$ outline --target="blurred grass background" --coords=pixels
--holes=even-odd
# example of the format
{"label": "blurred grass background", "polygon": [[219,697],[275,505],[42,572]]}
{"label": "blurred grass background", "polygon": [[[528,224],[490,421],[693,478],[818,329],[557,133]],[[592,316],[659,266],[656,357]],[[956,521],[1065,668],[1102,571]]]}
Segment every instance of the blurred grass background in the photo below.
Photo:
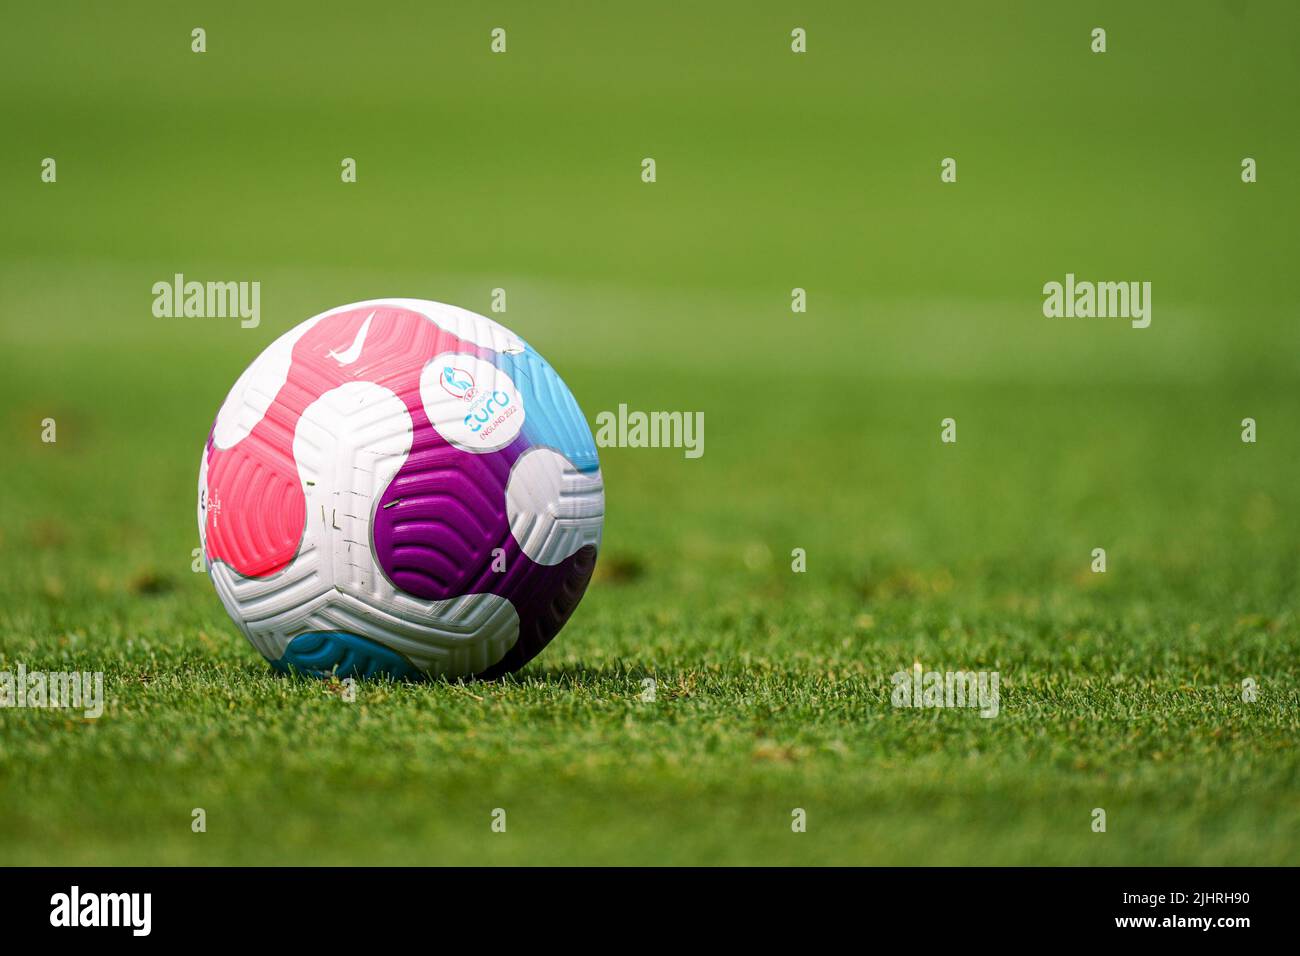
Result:
{"label": "blurred grass background", "polygon": [[[1290,3],[709,4],[706,9],[584,4],[277,4],[13,4],[0,15],[0,589],[0,667],[106,670],[111,706],[97,723],[48,712],[0,710],[0,862],[449,862],[1296,863],[1297,852],[1298,449],[1296,240],[1300,26]],[[197,457],[216,409],[243,367],[280,332],[330,306],[379,295],[425,296],[488,312],[492,287],[508,290],[506,321],[555,364],[589,415],[618,406],[705,411],[705,457],[690,462],[675,450],[603,449],[609,515],[598,578],[568,629],[515,681],[490,686],[366,688],[350,707],[326,687],[276,680],[228,622],[205,576],[190,573]],[[999,669],[1003,715],[892,710],[888,676],[918,660],[935,669]],[[1152,281],[1153,325],[1043,318],[1041,286],[1070,272],[1082,279]],[[151,286],[180,272],[190,279],[261,281],[263,322],[153,318]],[[494,806],[511,814],[506,837],[487,830]],[[939,420],[957,418],[959,443],[939,444]],[[1091,548],[1108,549],[1108,574],[1088,573]],[[792,287],[808,289],[808,314],[790,314]],[[940,184],[939,160],[957,158],[958,183]],[[656,704],[638,702],[644,676],[661,682]],[[790,573],[791,548],[808,549],[808,574]],[[508,30],[508,53],[489,53],[489,30]],[[794,806],[809,810],[809,833],[789,832]],[[1112,815],[1106,836],[1088,829],[1096,806]],[[358,160],[358,183],[338,181],[343,156]],[[792,27],[808,30],[808,54],[790,53]],[[1259,183],[1240,182],[1242,157],[1259,161]],[[1088,51],[1094,26],[1108,29],[1108,53]],[[209,810],[209,833],[189,832],[195,806]],[[1260,681],[1259,701],[1240,703],[1242,678]],[[1259,421],[1259,443],[1239,441],[1245,416]],[[208,53],[189,52],[193,27],[206,28]],[[44,417],[58,420],[58,443],[39,441]],[[39,181],[45,156],[58,160],[58,183]],[[657,159],[658,182],[640,182],[644,156]]]}

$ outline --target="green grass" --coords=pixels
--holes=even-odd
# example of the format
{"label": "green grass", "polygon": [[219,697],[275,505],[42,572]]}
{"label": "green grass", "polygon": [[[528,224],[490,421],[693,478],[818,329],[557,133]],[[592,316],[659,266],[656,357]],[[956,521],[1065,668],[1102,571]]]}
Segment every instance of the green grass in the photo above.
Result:
{"label": "green grass", "polygon": [[[690,13],[586,3],[456,14],[417,4],[381,15],[344,3],[283,17],[258,7],[53,6],[8,13],[0,37],[0,355],[0,669],[104,670],[109,707],[97,722],[63,712],[0,709],[0,863],[648,863],[1293,864],[1300,861],[1300,391],[1300,328],[1293,282],[1300,136],[1287,117],[1300,76],[1287,5],[1092,5],[1053,14],[1034,2],[861,12],[853,5],[738,4]],[[508,288],[508,322],[554,363],[588,412],[630,407],[705,411],[705,456],[688,461],[676,450],[602,449],[608,514],[598,575],[572,622],[533,664],[499,684],[361,685],[352,703],[334,685],[277,678],[233,629],[205,576],[190,572],[197,459],[215,410],[241,370],[277,333],[334,304],[380,295],[420,295],[486,311],[492,287]],[[1153,327],[1042,317],[1040,287],[1065,275],[1154,282]],[[174,274],[262,281],[263,325],[150,316],[150,285]],[[998,670],[1001,713],[893,709],[890,675],[919,661],[928,670]],[[487,30],[507,26],[511,52],[489,56]],[[787,53],[794,24],[810,29],[806,58]],[[1094,25],[1109,28],[1111,53],[1086,52]],[[192,26],[207,25],[210,53],[187,52]],[[938,183],[939,158],[958,157],[959,183]],[[341,156],[359,159],[357,185],[337,182]],[[1243,155],[1260,160],[1260,183],[1238,181]],[[788,312],[794,285],[809,289],[809,314]],[[659,183],[638,182],[644,155],[658,158]],[[958,444],[939,443],[940,419],[957,418]],[[37,179],[45,155],[59,159],[58,184]],[[1089,573],[1092,548],[1107,548],[1108,572]],[[1245,416],[1259,421],[1258,444],[1239,441]],[[44,417],[58,420],[58,443],[39,441]],[[808,811],[807,833],[790,832],[794,807]],[[808,572],[791,573],[794,547],[807,549]],[[207,810],[207,833],[190,832],[193,808]],[[1107,833],[1090,830],[1095,807],[1107,810]]]}

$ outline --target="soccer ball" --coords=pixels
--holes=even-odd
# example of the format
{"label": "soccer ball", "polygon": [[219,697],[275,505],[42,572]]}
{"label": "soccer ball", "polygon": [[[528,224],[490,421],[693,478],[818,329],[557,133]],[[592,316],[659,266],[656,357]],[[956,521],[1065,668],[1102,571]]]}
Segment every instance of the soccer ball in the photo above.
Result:
{"label": "soccer ball", "polygon": [[270,345],[238,379],[218,413],[202,456],[197,486],[201,546],[219,597],[241,632],[276,668],[321,676],[491,678],[513,671],[535,656],[559,631],[580,601],[594,569],[604,514],[603,485],[593,436],[574,397],[549,364],[521,339],[494,321],[458,307],[416,299],[378,299],[335,308],[303,322]]}

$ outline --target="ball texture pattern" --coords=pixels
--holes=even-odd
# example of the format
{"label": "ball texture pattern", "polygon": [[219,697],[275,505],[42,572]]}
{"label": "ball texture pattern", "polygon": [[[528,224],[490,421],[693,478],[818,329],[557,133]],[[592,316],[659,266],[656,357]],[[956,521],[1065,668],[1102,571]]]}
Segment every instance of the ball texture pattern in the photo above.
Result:
{"label": "ball texture pattern", "polygon": [[324,676],[495,677],[521,667],[551,640],[575,610],[594,569],[604,515],[603,485],[594,440],[574,397],[546,361],[521,339],[494,321],[466,310],[425,300],[383,299],[343,306],[306,320],[270,345],[237,380],[217,416],[200,462],[198,517],[202,547],[218,596],[242,633],[277,668]]}

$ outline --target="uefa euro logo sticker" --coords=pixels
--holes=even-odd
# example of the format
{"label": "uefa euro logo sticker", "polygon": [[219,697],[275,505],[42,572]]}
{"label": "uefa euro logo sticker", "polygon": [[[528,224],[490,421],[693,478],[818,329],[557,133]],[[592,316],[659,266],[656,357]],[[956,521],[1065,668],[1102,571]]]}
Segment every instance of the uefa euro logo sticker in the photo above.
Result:
{"label": "uefa euro logo sticker", "polygon": [[457,353],[443,353],[430,361],[421,377],[421,393],[426,411],[434,427],[449,443],[462,450],[479,453],[501,449],[517,437],[524,423],[525,413],[523,398],[508,373],[491,362],[472,355]]}

